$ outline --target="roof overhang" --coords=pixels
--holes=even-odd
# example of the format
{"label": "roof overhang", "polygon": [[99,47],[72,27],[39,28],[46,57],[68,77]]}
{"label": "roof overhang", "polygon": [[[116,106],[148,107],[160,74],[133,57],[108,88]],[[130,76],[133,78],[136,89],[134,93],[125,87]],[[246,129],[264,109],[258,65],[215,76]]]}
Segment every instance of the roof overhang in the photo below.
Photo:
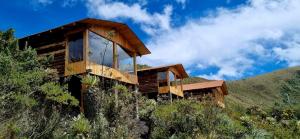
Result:
{"label": "roof overhang", "polygon": [[222,90],[224,95],[228,95],[227,87],[225,81],[221,80],[217,80],[213,81],[210,81],[198,83],[188,84],[183,85],[183,91],[201,90],[202,89],[218,88],[219,86]]}
{"label": "roof overhang", "polygon": [[147,68],[138,70],[138,72],[153,71],[159,72],[162,71],[166,71],[171,68],[173,68],[178,71],[179,76],[182,78],[187,78],[189,77],[182,64],[175,64],[171,65],[167,65],[156,67]]}
{"label": "roof overhang", "polygon": [[97,19],[91,18],[88,18],[77,21],[61,26],[42,32],[24,37],[19,39],[20,44],[23,44],[24,47],[27,40],[28,41],[32,43],[36,43],[51,39],[51,37],[55,38],[56,37],[63,37],[64,32],[66,32],[74,30],[74,29],[87,28],[91,26],[100,26],[112,28],[120,33],[129,43],[136,51],[139,57],[140,56],[152,53],[148,49],[145,45],[131,29],[126,24],[110,21]]}

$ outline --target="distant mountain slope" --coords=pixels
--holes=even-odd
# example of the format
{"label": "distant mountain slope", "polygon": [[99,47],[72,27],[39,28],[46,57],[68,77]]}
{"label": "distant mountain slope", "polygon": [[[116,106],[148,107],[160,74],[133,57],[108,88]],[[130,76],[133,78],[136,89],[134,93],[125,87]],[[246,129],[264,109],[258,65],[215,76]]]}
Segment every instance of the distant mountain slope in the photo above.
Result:
{"label": "distant mountain slope", "polygon": [[[257,105],[262,107],[265,108],[269,108],[273,106],[275,102],[281,102],[282,100],[281,93],[280,95],[281,90],[281,86],[282,82],[296,76],[297,71],[298,72],[300,73],[300,66],[296,67],[294,67],[276,71],[258,76],[240,80],[232,81],[226,81],[227,87],[228,87],[229,95],[225,97],[227,105],[233,105],[237,106],[248,107],[253,105]],[[191,78],[183,79],[183,84],[200,82],[209,81],[209,80],[203,78],[197,77],[189,77]],[[299,99],[300,102],[300,98],[296,98]]]}
{"label": "distant mountain slope", "polygon": [[269,108],[276,102],[281,102],[282,99],[280,94],[282,82],[296,76],[296,72],[300,72],[300,66],[296,67],[294,67],[281,70],[265,74],[250,78],[235,81],[231,81],[227,82],[228,90],[229,90],[229,94],[226,98],[227,103],[234,103],[247,107],[253,105],[257,105],[265,108]]}
{"label": "distant mountain slope", "polygon": [[183,84],[186,84],[195,83],[208,81],[210,80],[204,78],[198,77],[191,77],[183,79]]}

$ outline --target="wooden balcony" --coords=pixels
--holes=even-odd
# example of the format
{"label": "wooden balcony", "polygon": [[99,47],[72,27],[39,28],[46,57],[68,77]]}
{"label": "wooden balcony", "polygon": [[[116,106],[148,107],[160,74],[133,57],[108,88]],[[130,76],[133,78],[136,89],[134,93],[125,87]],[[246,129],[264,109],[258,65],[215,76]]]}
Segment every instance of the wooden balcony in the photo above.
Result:
{"label": "wooden balcony", "polygon": [[112,68],[105,66],[92,63],[87,66],[87,69],[91,69],[91,74],[92,74],[108,78],[117,80],[123,82],[131,84],[138,84],[138,77],[135,75],[123,72],[118,70],[114,68]]}
{"label": "wooden balcony", "polygon": [[183,95],[184,97],[183,92],[180,86],[175,87],[177,86],[162,86],[164,87],[159,87],[158,91],[160,91],[157,93],[162,94],[171,93],[177,96],[183,97]]}

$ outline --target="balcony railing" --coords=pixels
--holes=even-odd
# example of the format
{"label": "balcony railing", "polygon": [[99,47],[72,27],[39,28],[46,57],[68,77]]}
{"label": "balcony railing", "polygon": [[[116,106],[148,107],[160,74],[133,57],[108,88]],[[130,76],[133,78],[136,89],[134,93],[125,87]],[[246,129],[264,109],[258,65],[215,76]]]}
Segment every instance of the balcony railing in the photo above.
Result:
{"label": "balcony railing", "polygon": [[91,73],[96,75],[101,76],[108,78],[114,79],[119,81],[128,83],[133,84],[138,84],[138,77],[135,75],[119,71],[119,70],[105,66],[91,63],[87,66],[87,69],[91,69],[92,70]]}
{"label": "balcony railing", "polygon": [[171,93],[175,95],[183,97],[183,92],[180,86],[175,87],[177,86],[161,86],[163,87],[159,87],[159,94],[162,94]]}

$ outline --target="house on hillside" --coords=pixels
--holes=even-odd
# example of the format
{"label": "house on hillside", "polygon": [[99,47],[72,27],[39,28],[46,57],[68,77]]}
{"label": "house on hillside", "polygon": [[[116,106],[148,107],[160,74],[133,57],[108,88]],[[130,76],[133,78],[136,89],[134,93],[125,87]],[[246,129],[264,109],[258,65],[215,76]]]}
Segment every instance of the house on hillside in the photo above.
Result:
{"label": "house on hillside", "polygon": [[212,101],[216,102],[217,105],[224,108],[225,106],[224,99],[225,95],[228,95],[227,87],[224,80],[218,80],[216,81],[210,81],[198,83],[188,84],[183,85],[183,87],[184,97],[188,99],[195,99],[201,101],[205,98],[208,97],[212,99]]}
{"label": "house on hillside", "polygon": [[137,70],[136,57],[145,55],[151,53],[144,44],[126,24],[103,20],[87,18],[42,32],[19,39],[19,44],[21,48],[29,46],[37,50],[38,55],[53,55],[55,60],[51,63],[51,67],[57,69],[61,78],[72,76],[72,77],[69,83],[69,91],[80,101],[81,109],[83,106],[83,97],[82,90],[83,88],[79,78],[72,75],[85,75],[90,74],[103,78],[106,86],[112,85],[112,82],[118,82],[128,86],[137,86],[138,84]]}
{"label": "house on hillside", "polygon": [[157,99],[158,97],[163,99],[167,99],[172,101],[173,98],[182,98],[184,97],[182,79],[187,78],[188,76],[182,64],[176,64],[174,65],[170,65],[157,67],[149,68],[142,69],[137,72],[138,76],[139,86],[139,91],[145,96],[152,99]]}

